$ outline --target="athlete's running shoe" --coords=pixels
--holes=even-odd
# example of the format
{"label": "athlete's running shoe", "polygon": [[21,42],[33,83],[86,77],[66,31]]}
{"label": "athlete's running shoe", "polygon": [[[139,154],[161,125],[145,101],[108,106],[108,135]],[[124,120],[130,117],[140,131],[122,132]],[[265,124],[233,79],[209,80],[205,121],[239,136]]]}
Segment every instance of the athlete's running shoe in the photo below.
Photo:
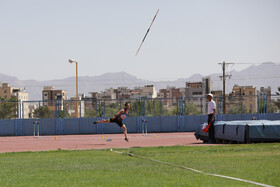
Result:
{"label": "athlete's running shoe", "polygon": [[128,138],[125,138],[125,141],[129,142]]}

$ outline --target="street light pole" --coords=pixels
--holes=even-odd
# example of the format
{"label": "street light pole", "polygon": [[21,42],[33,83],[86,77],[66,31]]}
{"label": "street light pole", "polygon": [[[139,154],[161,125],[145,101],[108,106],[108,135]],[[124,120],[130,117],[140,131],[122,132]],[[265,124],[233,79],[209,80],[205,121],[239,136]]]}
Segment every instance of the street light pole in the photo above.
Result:
{"label": "street light pole", "polygon": [[71,59],[69,59],[69,63],[74,63],[72,62],[76,63],[76,117],[79,118],[78,105],[78,99],[79,101],[78,94],[78,62],[75,61]]}

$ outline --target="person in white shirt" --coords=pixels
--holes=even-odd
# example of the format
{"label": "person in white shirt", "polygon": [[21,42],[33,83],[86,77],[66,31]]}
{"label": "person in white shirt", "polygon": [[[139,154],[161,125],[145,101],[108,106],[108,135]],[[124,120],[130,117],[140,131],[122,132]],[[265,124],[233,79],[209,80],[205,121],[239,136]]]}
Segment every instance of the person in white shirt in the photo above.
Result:
{"label": "person in white shirt", "polygon": [[208,124],[212,123],[211,124],[209,128],[209,143],[215,143],[214,130],[215,114],[216,108],[216,104],[214,100],[212,99],[213,97],[214,96],[210,93],[205,96],[207,96],[208,104]]}

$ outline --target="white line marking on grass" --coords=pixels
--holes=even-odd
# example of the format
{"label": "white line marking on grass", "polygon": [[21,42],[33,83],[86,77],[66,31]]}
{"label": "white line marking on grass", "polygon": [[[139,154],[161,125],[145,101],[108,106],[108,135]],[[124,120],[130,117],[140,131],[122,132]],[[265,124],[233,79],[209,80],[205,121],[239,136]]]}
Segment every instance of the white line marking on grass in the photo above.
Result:
{"label": "white line marking on grass", "polygon": [[[203,174],[212,176],[224,178],[239,181],[254,184],[259,186],[268,187],[275,187],[273,186],[256,182],[248,180],[238,178],[227,176],[217,174],[207,173],[191,168],[190,168],[183,166],[178,165],[166,162],[153,159],[136,155],[131,153],[130,153],[127,155],[134,157],[148,160],[159,163],[165,164],[170,166],[177,167],[183,169],[192,171]],[[112,152],[120,154],[123,154],[123,152],[115,151],[112,150],[114,149],[110,149]]]}

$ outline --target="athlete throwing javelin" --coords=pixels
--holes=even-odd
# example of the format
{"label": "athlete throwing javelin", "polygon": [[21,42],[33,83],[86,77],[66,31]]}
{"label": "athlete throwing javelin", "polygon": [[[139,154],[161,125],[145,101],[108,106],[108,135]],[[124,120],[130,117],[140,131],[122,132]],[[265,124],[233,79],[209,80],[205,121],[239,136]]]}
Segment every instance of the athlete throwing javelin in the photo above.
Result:
{"label": "athlete throwing javelin", "polygon": [[127,101],[125,104],[125,108],[120,110],[115,116],[115,117],[108,119],[106,119],[99,121],[92,122],[95,124],[100,123],[111,123],[109,122],[117,123],[123,130],[125,138],[125,139],[128,143],[127,133],[127,129],[125,125],[123,124],[123,120],[127,117],[129,109],[130,109],[130,105]]}

